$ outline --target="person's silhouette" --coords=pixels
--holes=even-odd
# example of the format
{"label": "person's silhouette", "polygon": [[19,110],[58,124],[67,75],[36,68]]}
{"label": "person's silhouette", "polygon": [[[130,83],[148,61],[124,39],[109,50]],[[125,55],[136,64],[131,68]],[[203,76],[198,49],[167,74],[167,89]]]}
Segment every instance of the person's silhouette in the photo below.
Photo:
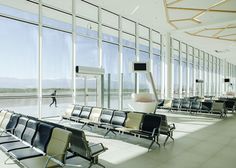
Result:
{"label": "person's silhouette", "polygon": [[55,107],[57,107],[56,93],[56,90],[53,90],[55,91],[51,94],[52,102],[49,106],[51,107],[51,104],[52,106],[55,102]]}

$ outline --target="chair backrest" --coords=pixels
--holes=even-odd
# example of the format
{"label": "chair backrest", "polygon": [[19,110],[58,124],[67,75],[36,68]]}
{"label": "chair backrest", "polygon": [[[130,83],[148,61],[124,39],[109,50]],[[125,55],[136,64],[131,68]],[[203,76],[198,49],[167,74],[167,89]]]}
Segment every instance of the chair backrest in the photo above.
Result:
{"label": "chair backrest", "polygon": [[11,118],[6,127],[6,130],[9,130],[9,132],[13,133],[15,128],[16,128],[16,127],[18,123],[18,119],[19,121],[20,115],[18,114],[13,114],[12,113]]}
{"label": "chair backrest", "polygon": [[162,114],[154,114],[156,115],[160,117],[161,117],[161,125],[159,126],[164,127],[168,126],[167,117],[166,115]]}
{"label": "chair backrest", "polygon": [[235,101],[230,100],[226,100],[228,101],[225,101],[225,108],[229,110],[233,108],[234,108],[235,104]]}
{"label": "chair backrest", "polygon": [[190,100],[183,99],[182,101],[181,99],[181,108],[183,108],[188,109],[190,106]]}
{"label": "chair backrest", "polygon": [[35,120],[30,119],[27,123],[26,128],[22,136],[22,140],[23,140],[29,143],[30,144],[34,143],[33,142],[33,140],[36,134],[37,129],[39,122]]}
{"label": "chair backrest", "polygon": [[207,111],[211,111],[213,102],[211,101],[204,101],[206,102],[202,102],[201,109],[202,110]]}
{"label": "chair backrest", "polygon": [[7,112],[8,111],[2,110],[1,109],[0,116],[0,127],[2,123]]}
{"label": "chair backrest", "polygon": [[200,110],[201,104],[201,102],[199,101],[192,101],[191,103],[191,107],[189,108],[193,109]]}
{"label": "chair backrest", "polygon": [[73,112],[70,114],[73,116],[77,116],[78,118],[80,114],[82,109],[82,106],[78,105],[75,105]]}
{"label": "chair backrest", "polygon": [[140,129],[141,121],[142,123],[143,113],[141,113],[129,112],[128,114],[127,112],[127,117],[125,121],[125,126],[126,128],[130,128],[135,130],[139,130]]}
{"label": "chair backrest", "polygon": [[157,129],[157,132],[159,132],[161,121],[161,117],[157,115],[153,114],[145,114],[143,118],[141,129],[141,130],[145,132],[152,133],[154,129]]}
{"label": "chair backrest", "polygon": [[110,123],[113,115],[114,110],[108,109],[102,109],[101,115],[100,118],[100,122],[103,123]]}
{"label": "chair backrest", "polygon": [[93,107],[90,115],[89,120],[93,122],[99,122],[99,119],[101,114],[102,108],[98,108],[94,107],[94,109]]}
{"label": "chair backrest", "polygon": [[29,119],[25,117],[20,117],[18,122],[14,130],[14,135],[20,138],[22,137],[23,133],[25,130],[27,123]]}
{"label": "chair backrest", "polygon": [[5,130],[10,120],[13,113],[9,112],[8,111],[5,115],[3,120],[1,124],[1,128]]}
{"label": "chair backrest", "polygon": [[84,118],[88,119],[91,113],[92,107],[86,106],[85,105],[82,109],[82,110],[79,116],[80,118]]}
{"label": "chair backrest", "polygon": [[71,128],[66,129],[73,133],[72,134],[70,141],[70,146],[69,150],[74,153],[78,154],[83,157],[87,158],[91,158],[91,150],[88,145],[88,141],[86,139],[84,131],[72,128]]}
{"label": "chair backrest", "polygon": [[[49,142],[47,147],[47,151],[46,153],[50,156],[56,156],[56,159],[64,163],[65,161],[65,157],[66,151],[67,151],[71,136],[72,133],[69,131],[59,128],[54,128],[52,132],[52,134]],[[63,155],[58,155],[60,154],[65,154]]]}
{"label": "chair backrest", "polygon": [[181,100],[180,102],[180,99],[173,99],[172,102],[171,107],[174,108],[179,108]]}
{"label": "chair backrest", "polygon": [[223,110],[224,110],[225,106],[225,103],[223,102],[219,102],[215,101],[214,103],[213,101],[212,107],[212,111],[219,111],[219,112]]}
{"label": "chair backrest", "polygon": [[164,100],[163,107],[164,108],[171,108],[172,102],[172,100]]}
{"label": "chair backrest", "polygon": [[111,122],[111,124],[121,126],[123,126],[125,122],[126,118],[127,117],[126,112],[122,111],[114,111],[113,116]]}
{"label": "chair backrest", "polygon": [[46,149],[52,133],[52,131],[54,127],[54,126],[44,123],[40,123],[37,130],[36,135],[33,142],[33,146],[40,149],[41,150],[45,152],[46,152]]}

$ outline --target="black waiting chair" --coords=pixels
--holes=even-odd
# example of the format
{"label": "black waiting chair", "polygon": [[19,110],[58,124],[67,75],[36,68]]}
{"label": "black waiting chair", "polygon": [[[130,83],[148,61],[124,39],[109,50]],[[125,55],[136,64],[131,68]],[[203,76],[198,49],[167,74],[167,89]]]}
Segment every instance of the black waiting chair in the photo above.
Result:
{"label": "black waiting chair", "polygon": [[72,134],[70,142],[70,147],[68,151],[67,159],[69,159],[78,156],[83,158],[89,161],[90,162],[90,166],[88,167],[92,167],[92,166],[97,164],[98,165],[105,168],[100,162],[99,164],[99,155],[107,150],[107,148],[102,145],[104,144],[100,143],[96,143],[96,144],[88,142],[84,133],[84,131],[73,128],[68,128],[66,129],[73,133]]}
{"label": "black waiting chair", "polygon": [[201,107],[200,112],[205,113],[211,113],[212,109],[213,102],[211,101],[205,101],[201,103]]}
{"label": "black waiting chair", "polygon": [[14,131],[13,135],[5,137],[0,137],[0,144],[4,144],[7,143],[20,141],[21,138],[23,134],[26,127],[27,121],[28,123],[28,118],[24,117],[20,117],[20,118],[16,127],[14,130]]}
{"label": "black waiting chair", "polygon": [[190,113],[196,112],[194,113],[196,113],[200,112],[201,106],[201,102],[196,100],[194,101],[192,101],[190,107]]}
{"label": "black waiting chair", "polygon": [[181,104],[181,100],[179,99],[173,99],[172,102],[171,106],[171,110],[169,111],[178,111],[180,108]]}
{"label": "black waiting chair", "polygon": [[101,114],[99,119],[99,123],[97,123],[98,125],[103,126],[107,124],[108,126],[111,122],[111,121],[113,114],[114,110],[110,109],[102,109]]}
{"label": "black waiting chair", "polygon": [[12,136],[9,134],[13,134],[13,132],[15,128],[18,123],[18,121],[20,117],[20,115],[18,114],[12,114],[10,119],[7,125],[5,130],[1,132],[0,136],[2,137],[6,136],[4,137],[8,136]]}
{"label": "black waiting chair", "polygon": [[154,143],[156,143],[160,148],[159,139],[160,129],[161,121],[161,117],[157,115],[153,114],[145,114],[143,117],[143,119],[140,130],[135,131],[131,131],[131,133],[132,133],[139,136],[152,140],[151,144],[149,145],[148,149],[149,151]]}
{"label": "black waiting chair", "polygon": [[234,112],[235,110],[236,102],[232,100],[226,100],[225,103],[225,107],[227,111],[230,111]]}
{"label": "black waiting chair", "polygon": [[[38,129],[35,137],[33,143],[33,147],[31,148],[27,148],[15,150],[9,152],[9,158],[13,158],[13,160],[20,161],[20,160],[30,158],[39,156],[43,156],[46,151],[48,143],[50,139],[54,126],[44,123],[40,123],[38,127]],[[37,149],[39,150],[35,150],[35,148]]]}
{"label": "black waiting chair", "polygon": [[84,106],[76,105],[75,106],[72,113],[71,114],[70,120],[77,121],[79,117],[83,107]]}
{"label": "black waiting chair", "polygon": [[82,119],[88,119],[91,113],[92,109],[92,107],[86,106],[84,106],[81,111],[79,117],[77,118],[77,122],[78,122]]}
{"label": "black waiting chair", "polygon": [[174,142],[173,133],[173,132],[176,128],[174,123],[170,124],[168,124],[167,120],[167,116],[162,114],[156,114],[156,115],[161,117],[160,133],[160,134],[165,135],[166,135],[166,140],[165,138],[164,146],[165,146],[169,138],[171,138]]}
{"label": "black waiting chair", "polygon": [[15,142],[2,144],[0,147],[3,151],[8,152],[14,150],[26,148],[28,148],[32,145],[34,137],[35,137],[38,125],[39,122],[34,120],[32,120],[30,119],[27,123],[26,127],[21,139],[22,141]]}
{"label": "black waiting chair", "polygon": [[180,105],[181,103],[180,110],[183,111],[189,111],[190,110],[191,102],[191,101],[187,99],[185,99],[181,100],[181,101]]}
{"label": "black waiting chair", "polygon": [[107,129],[109,130],[105,133],[104,137],[105,136],[110,132],[113,132],[111,133],[115,134],[114,130],[117,128],[121,128],[123,127],[127,116],[126,112],[122,111],[114,111],[111,121],[111,122],[112,123],[108,124],[105,125],[106,129]]}

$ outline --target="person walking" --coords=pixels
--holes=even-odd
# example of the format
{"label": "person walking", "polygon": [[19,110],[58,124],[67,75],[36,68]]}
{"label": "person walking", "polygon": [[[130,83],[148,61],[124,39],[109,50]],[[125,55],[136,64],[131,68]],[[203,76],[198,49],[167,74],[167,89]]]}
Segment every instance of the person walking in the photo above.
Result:
{"label": "person walking", "polygon": [[52,102],[49,106],[51,107],[51,104],[52,106],[55,102],[55,107],[57,107],[56,93],[56,90],[53,90],[55,91],[51,94]]}

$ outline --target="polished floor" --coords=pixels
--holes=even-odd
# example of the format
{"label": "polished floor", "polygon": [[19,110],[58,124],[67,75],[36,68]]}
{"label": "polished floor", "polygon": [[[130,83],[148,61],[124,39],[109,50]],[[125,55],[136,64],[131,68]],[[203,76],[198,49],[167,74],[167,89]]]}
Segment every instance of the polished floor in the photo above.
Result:
{"label": "polished floor", "polygon": [[[85,128],[88,141],[96,143],[102,143],[110,149],[100,156],[100,162],[108,168],[129,168],[133,167],[138,168],[223,168],[221,167],[230,168],[235,168],[236,162],[235,152],[236,146],[236,116],[230,115],[225,119],[221,119],[217,116],[213,115],[208,116],[204,115],[190,115],[186,113],[170,113],[159,111],[159,113],[165,113],[168,117],[169,123],[175,122],[177,128],[174,135],[175,139],[175,143],[169,140],[165,148],[163,144],[165,137],[161,135],[160,139],[161,147],[153,146],[152,150],[149,153],[147,149],[150,141],[127,135],[117,135],[109,134],[105,139],[103,137],[105,130],[98,128]],[[67,161],[70,163],[81,165],[81,167],[88,167],[89,165],[88,161],[80,158],[75,158]],[[4,165],[4,161],[7,157],[4,153],[0,152],[0,168],[14,168],[19,166],[15,164]],[[81,128],[81,125],[70,121],[63,121],[63,124],[73,127]],[[57,122],[59,118],[49,119],[52,121]],[[100,166],[92,166],[96,168]]]}

